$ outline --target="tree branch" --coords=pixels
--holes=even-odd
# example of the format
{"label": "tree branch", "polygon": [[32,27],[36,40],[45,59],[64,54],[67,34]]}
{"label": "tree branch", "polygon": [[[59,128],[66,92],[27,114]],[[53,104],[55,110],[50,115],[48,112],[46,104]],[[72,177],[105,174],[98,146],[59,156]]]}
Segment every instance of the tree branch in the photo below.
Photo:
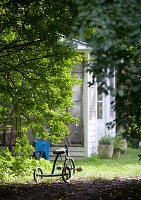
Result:
{"label": "tree branch", "polygon": [[[40,39],[36,41],[28,42],[26,43],[13,46],[5,45],[5,47],[3,47],[0,51],[1,52],[5,50],[7,50],[17,48],[25,47],[30,46],[34,44],[39,43],[42,41]],[[15,43],[14,41],[13,44]],[[19,42],[21,42],[20,40]],[[10,43],[10,45],[11,45],[11,44]]]}

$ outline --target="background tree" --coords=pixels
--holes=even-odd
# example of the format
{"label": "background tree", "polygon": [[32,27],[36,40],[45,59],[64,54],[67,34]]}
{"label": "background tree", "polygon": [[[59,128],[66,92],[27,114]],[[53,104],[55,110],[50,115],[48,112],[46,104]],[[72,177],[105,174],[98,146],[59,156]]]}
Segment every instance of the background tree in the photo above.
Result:
{"label": "background tree", "polygon": [[[74,26],[72,27],[73,31],[73,35],[78,34],[80,39],[85,40],[92,49],[92,54],[94,58],[94,63],[90,65],[88,71],[93,74],[93,80],[92,85],[95,81],[95,77],[99,85],[99,90],[104,92],[107,94],[109,90],[113,96],[116,96],[116,103],[115,107],[117,114],[117,126],[121,125],[128,129],[128,131],[130,126],[130,134],[132,131],[132,135],[136,137],[140,137],[141,129],[141,83],[141,34],[141,2],[138,0],[130,0],[126,1],[120,0],[75,0],[78,10],[78,14]],[[115,90],[112,85],[107,85],[106,79],[113,77],[116,71],[116,79],[117,83]]]}
{"label": "background tree", "polygon": [[[46,1],[43,0],[39,1],[30,0],[26,1],[21,0],[11,1],[0,1],[0,81],[1,85],[0,90],[0,120],[1,128],[4,129],[7,123],[11,125],[17,123],[18,130],[22,133],[26,133],[28,129],[32,129],[34,136],[39,132],[40,136],[45,138],[48,134],[46,129],[51,128],[52,132],[60,132],[64,135],[68,133],[67,123],[77,122],[77,119],[73,118],[71,114],[66,112],[66,108],[73,105],[72,98],[72,86],[81,82],[75,77],[71,77],[71,71],[75,63],[74,59],[75,53],[67,41],[63,40],[62,35],[66,35],[70,34],[70,25],[72,24],[75,11],[73,7],[69,8],[64,0],[58,1],[54,1],[50,0]],[[54,140],[59,140],[55,134],[52,138]]]}

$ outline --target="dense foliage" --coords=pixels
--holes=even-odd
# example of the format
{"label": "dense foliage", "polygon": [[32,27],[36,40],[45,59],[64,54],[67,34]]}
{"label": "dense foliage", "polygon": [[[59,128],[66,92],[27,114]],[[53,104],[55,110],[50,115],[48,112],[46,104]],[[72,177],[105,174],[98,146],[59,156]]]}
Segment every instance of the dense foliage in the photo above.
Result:
{"label": "dense foliage", "polygon": [[51,162],[44,159],[41,159],[38,161],[34,158],[31,157],[29,158],[18,156],[13,157],[9,151],[8,149],[4,150],[2,151],[4,152],[0,152],[0,181],[17,182],[15,181],[21,182],[25,182],[29,180],[33,180],[33,171],[36,167],[41,166],[42,166],[42,169],[48,173],[50,173],[53,165]]}
{"label": "dense foliage", "polygon": [[[78,9],[78,13],[75,24],[72,28],[73,28],[73,33],[78,34],[80,39],[84,39],[92,49],[92,55],[94,58],[94,63],[89,65],[89,70],[93,75],[93,80],[91,84],[93,84],[95,80],[99,83],[99,90],[104,92],[107,94],[109,89],[112,95],[116,97],[116,104],[115,108],[117,112],[117,126],[122,125],[128,129],[130,127],[134,136],[140,137],[141,129],[141,83],[141,66],[140,68],[141,60],[141,14],[141,1],[137,0],[130,0],[126,1],[120,0],[76,0],[74,1],[77,5]],[[112,79],[116,71],[116,90],[109,82],[107,85],[107,78]]]}
{"label": "dense foliage", "polygon": [[[38,132],[44,139],[48,134],[48,128],[51,128],[51,132],[61,132],[63,136],[68,133],[67,123],[72,123],[78,121],[71,114],[66,112],[67,107],[73,106],[71,89],[74,84],[79,84],[80,82],[77,78],[71,76],[71,71],[76,62],[76,58],[74,61],[75,52],[71,48],[68,41],[64,40],[62,36],[70,34],[70,25],[72,24],[75,11],[73,7],[69,8],[64,0],[58,1],[45,0],[37,1],[32,0],[26,1],[21,0],[11,1],[0,1],[0,81],[1,85],[0,90],[0,119],[1,129],[4,130],[8,124],[12,126],[16,126],[17,134],[26,133],[28,129],[32,129],[34,136]],[[52,139],[57,140],[56,135],[52,135]]]}

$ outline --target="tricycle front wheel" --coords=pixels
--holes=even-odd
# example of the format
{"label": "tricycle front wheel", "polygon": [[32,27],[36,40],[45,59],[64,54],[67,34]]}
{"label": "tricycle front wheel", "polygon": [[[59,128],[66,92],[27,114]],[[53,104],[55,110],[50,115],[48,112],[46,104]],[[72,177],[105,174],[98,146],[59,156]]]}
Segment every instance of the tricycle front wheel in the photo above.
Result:
{"label": "tricycle front wheel", "polygon": [[42,176],[43,172],[41,168],[40,167],[36,167],[38,168],[35,168],[33,176],[34,176],[34,180],[37,182],[40,182],[41,181],[43,177]]}

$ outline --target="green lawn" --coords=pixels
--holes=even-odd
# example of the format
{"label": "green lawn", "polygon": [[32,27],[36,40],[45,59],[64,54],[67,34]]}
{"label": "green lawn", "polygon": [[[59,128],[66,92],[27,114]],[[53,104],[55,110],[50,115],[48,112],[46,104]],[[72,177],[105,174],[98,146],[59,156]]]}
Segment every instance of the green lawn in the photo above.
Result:
{"label": "green lawn", "polygon": [[76,179],[85,179],[96,178],[109,179],[113,179],[118,177],[122,177],[131,178],[141,177],[141,161],[139,161],[138,153],[139,155],[141,152],[141,150],[139,149],[129,149],[128,151],[121,155],[119,159],[115,158],[109,159],[100,159],[97,154],[97,156],[94,156],[90,158],[79,161],[75,161],[76,165],[78,166],[82,166],[83,168],[83,172],[77,173],[76,171]]}
{"label": "green lawn", "polygon": [[[96,179],[113,179],[118,177],[131,178],[141,178],[141,161],[139,161],[138,153],[139,154],[141,154],[141,149],[128,149],[129,150],[125,153],[121,155],[119,159],[115,158],[109,159],[101,159],[96,155],[92,157],[86,159],[80,160],[75,160],[76,167],[80,167],[84,168],[82,172],[76,172],[75,176],[74,181]],[[49,173],[50,175],[52,168],[53,164],[52,160],[51,162],[44,159],[40,159],[40,161],[38,161],[32,158],[25,159],[21,157],[13,157],[8,154],[7,152],[6,156],[0,157],[0,182],[8,182],[12,183],[14,182],[25,183],[30,182],[30,183],[34,182],[33,179],[33,172],[34,170],[37,166],[42,168],[44,174],[45,173]],[[52,178],[43,178],[42,182],[51,181],[56,182],[56,180],[61,179],[62,181],[61,177],[59,178],[56,177]],[[57,165],[61,165],[61,161],[60,160]],[[61,172],[60,170],[59,173]]]}

